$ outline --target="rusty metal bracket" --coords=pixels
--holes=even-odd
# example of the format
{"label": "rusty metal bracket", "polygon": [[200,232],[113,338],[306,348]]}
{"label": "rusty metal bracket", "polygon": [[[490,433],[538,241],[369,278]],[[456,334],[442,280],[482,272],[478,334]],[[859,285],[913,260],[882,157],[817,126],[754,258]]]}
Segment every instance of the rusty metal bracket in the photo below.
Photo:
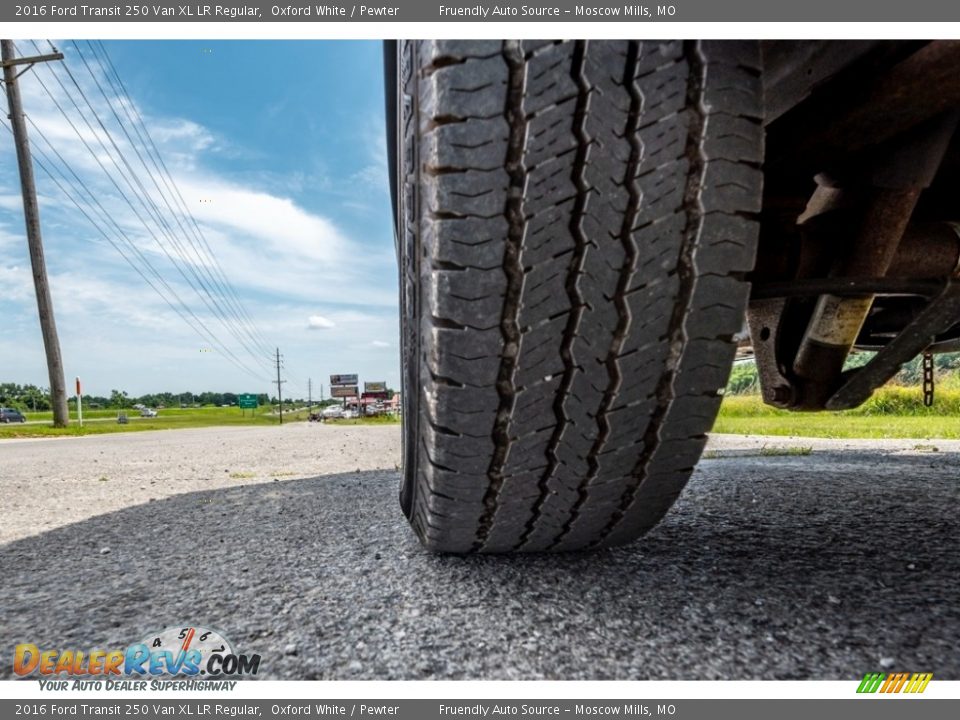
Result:
{"label": "rusty metal bracket", "polygon": [[781,345],[782,320],[787,301],[782,296],[765,299],[750,300],[747,314],[754,357],[759,376],[762,398],[765,403],[775,407],[789,408],[794,399],[795,389],[778,360],[778,350]]}
{"label": "rusty metal bracket", "polygon": [[872,360],[862,367],[845,373],[841,387],[826,401],[826,410],[843,410],[857,407],[868,399],[874,390],[889,381],[904,364],[923,352],[935,342],[937,336],[946,332],[960,321],[960,282],[945,282],[942,292],[898,335],[876,354]]}

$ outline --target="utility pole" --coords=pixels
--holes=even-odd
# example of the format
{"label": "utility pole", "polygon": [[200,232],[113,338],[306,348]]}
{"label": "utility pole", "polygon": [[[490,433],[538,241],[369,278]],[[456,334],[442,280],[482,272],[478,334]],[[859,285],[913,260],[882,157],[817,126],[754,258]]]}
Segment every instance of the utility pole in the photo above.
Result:
{"label": "utility pole", "polygon": [[281,387],[286,381],[281,379],[280,373],[281,367],[281,356],[277,347],[276,352],[276,359],[277,379],[275,382],[277,385],[280,423],[281,425],[283,421],[283,413]]}
{"label": "utility pole", "polygon": [[[30,150],[17,78],[36,63],[63,59],[62,53],[57,52],[46,55],[17,58],[13,40],[1,40],[0,45],[0,54],[2,58],[3,76],[8,102],[10,120],[16,148],[23,200],[26,231],[39,316],[47,362],[54,422],[54,427],[66,427],[69,421],[64,374],[50,291],[48,283],[41,234],[39,212]],[[17,65],[28,65],[23,71],[15,72]]]}
{"label": "utility pole", "polygon": [[312,413],[312,379],[308,377],[308,414]]}

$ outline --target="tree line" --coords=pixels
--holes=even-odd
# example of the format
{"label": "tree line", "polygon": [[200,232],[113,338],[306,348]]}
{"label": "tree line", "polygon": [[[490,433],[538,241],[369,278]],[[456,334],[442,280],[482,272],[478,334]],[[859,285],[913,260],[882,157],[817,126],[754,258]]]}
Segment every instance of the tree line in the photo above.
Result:
{"label": "tree line", "polygon": [[[151,407],[173,407],[203,405],[237,405],[239,395],[228,392],[209,392],[195,393],[187,391],[179,393],[165,392],[147,394],[139,396],[131,396],[125,391],[114,389],[109,396],[83,395],[84,407],[93,409],[98,408],[117,409],[132,408],[136,403]],[[17,408],[22,411],[45,411],[51,409],[49,389],[30,384],[0,383],[0,406]],[[277,400],[265,393],[261,393],[256,395],[260,405],[276,404]],[[284,405],[304,402],[301,400],[284,398]],[[71,396],[68,400],[72,406],[76,399]]]}

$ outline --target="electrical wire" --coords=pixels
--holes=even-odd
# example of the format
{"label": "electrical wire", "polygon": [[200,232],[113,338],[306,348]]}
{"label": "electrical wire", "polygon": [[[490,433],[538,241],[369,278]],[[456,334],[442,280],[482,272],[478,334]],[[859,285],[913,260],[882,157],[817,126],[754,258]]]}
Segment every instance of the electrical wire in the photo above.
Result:
{"label": "electrical wire", "polygon": [[[171,263],[191,288],[220,322],[239,342],[241,347],[259,362],[266,364],[266,359],[252,351],[245,341],[229,323],[221,307],[209,293],[202,293],[203,284],[192,270],[192,265],[186,258],[185,250],[130,163],[68,65],[62,67],[85,103],[122,164],[122,169],[116,158],[81,109],[72,94],[62,83],[53,68],[49,68],[62,91],[66,93],[87,127],[96,138],[98,143],[145,212],[160,228],[159,235],[154,228],[140,213],[125,192],[114,182],[115,186]],[[40,79],[41,85],[73,128],[85,146],[105,172],[109,172],[82,136],[49,89]],[[174,251],[186,265],[187,271],[174,257],[167,245],[161,239],[161,235],[174,246]]]}
{"label": "electrical wire", "polygon": [[[62,171],[57,168],[42,149],[33,147],[34,161],[64,195],[145,282],[206,342],[219,346],[225,351],[225,356],[239,368],[261,382],[265,379],[248,367],[206,327],[202,320],[195,315],[137,247],[114,221],[115,230],[131,249],[143,262],[157,279],[166,289],[169,295],[162,292],[129,255],[116,242],[64,186],[53,172],[53,168],[57,169],[60,176],[64,181],[73,185]],[[92,205],[96,206],[104,217],[112,221],[112,217],[73,169],[62,157],[36,125],[30,121],[33,128],[70,172],[86,193]],[[183,310],[170,301],[169,296],[173,296],[181,305]],[[12,128],[4,121],[0,122],[12,135]]]}
{"label": "electrical wire", "polygon": [[[160,174],[166,186],[171,187],[185,216],[190,222],[196,236],[205,250],[219,276],[222,286],[225,287],[239,313],[244,319],[251,333],[257,337],[260,347],[269,355],[269,343],[256,326],[243,304],[236,290],[227,277],[211,248],[196,219],[190,211],[149,132],[137,105],[133,101],[122,80],[103,42],[98,40],[95,46],[91,41],[87,42],[102,67],[110,85],[118,95],[122,95],[127,100],[122,105],[138,136],[144,144],[148,154],[154,162],[154,166],[163,170]],[[95,51],[99,46],[100,54]],[[141,135],[139,127],[143,130]]]}
{"label": "electrical wire", "polygon": [[[209,298],[220,309],[222,318],[225,322],[229,321],[233,328],[244,334],[257,346],[260,342],[249,329],[240,315],[230,302],[222,282],[214,276],[209,266],[213,260],[212,254],[204,255],[181,220],[181,212],[174,209],[157,180],[158,174],[170,193],[170,183],[162,173],[151,155],[147,152],[157,172],[150,169],[139,148],[116,109],[76,42],[74,40],[73,45],[85,67],[136,155],[170,214],[179,228],[183,239],[193,252],[198,262],[198,267],[205,272],[206,280],[194,269],[194,263],[184,256],[183,246],[177,241],[177,234],[171,229],[171,237],[175,242],[182,258],[198,283]],[[141,143],[145,145],[142,135],[127,111],[128,117]],[[226,301],[225,309],[214,296],[208,284],[215,288],[220,299]],[[94,54],[105,77],[112,81],[104,65]],[[127,103],[119,103],[126,108],[133,105],[132,100],[127,95]]]}

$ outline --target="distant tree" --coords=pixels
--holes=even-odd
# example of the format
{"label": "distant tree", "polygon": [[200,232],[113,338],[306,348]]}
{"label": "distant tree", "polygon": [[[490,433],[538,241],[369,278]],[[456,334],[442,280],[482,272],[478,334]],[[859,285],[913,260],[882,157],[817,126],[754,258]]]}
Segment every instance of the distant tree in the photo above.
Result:
{"label": "distant tree", "polygon": [[15,383],[0,383],[0,405],[13,407],[21,410],[40,411],[50,409],[49,393],[47,389],[28,384],[22,386]]}
{"label": "distant tree", "polygon": [[113,389],[108,401],[108,406],[112,408],[125,408],[129,406],[129,398],[126,391],[122,391]]}

